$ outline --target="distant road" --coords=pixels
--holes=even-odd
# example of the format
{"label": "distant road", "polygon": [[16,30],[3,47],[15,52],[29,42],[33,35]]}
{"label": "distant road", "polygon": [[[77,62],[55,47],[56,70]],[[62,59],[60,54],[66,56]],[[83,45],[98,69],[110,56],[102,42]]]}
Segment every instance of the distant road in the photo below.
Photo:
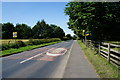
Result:
{"label": "distant road", "polygon": [[[73,42],[73,40],[69,40],[71,41],[67,41],[59,43],[52,45],[50,45],[45,47],[39,48],[32,50],[23,52],[9,56],[2,58],[2,61],[3,65],[2,63],[3,68],[2,71],[3,69],[2,76],[4,78],[62,78],[64,73],[65,68],[70,55],[70,49]],[[48,54],[45,54],[49,52],[49,54],[51,53],[50,52],[55,54],[53,55],[54,54],[50,55],[46,55]],[[63,55],[60,55],[56,56],[55,53],[60,54],[61,54]],[[60,50],[63,49],[63,52],[62,54],[62,52],[58,51]],[[64,51],[68,51],[66,52]],[[64,53],[65,52],[65,54],[63,54]]]}

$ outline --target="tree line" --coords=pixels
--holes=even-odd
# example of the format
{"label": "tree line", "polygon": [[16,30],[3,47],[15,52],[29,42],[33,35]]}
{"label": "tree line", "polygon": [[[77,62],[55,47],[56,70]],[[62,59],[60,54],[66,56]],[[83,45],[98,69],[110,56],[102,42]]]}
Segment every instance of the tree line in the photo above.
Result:
{"label": "tree line", "polygon": [[65,13],[65,14],[69,16],[69,22],[67,23],[69,26],[68,28],[72,30],[79,38],[84,38],[83,31],[84,30],[90,34],[87,38],[94,40],[100,40],[98,41],[107,40],[113,40],[120,41],[120,2],[69,2],[66,6],[64,11]]}
{"label": "tree line", "polygon": [[9,23],[6,23],[0,24],[2,28],[2,39],[13,39],[13,32],[17,32],[17,39],[28,39],[32,38],[36,39],[51,38],[58,38],[62,39],[65,35],[65,31],[64,33],[63,29],[56,25],[52,24],[48,25],[50,24],[48,24],[43,20],[40,21],[39,20],[33,28],[32,28],[26,24],[16,24],[16,26],[15,26],[11,23],[7,22]]}

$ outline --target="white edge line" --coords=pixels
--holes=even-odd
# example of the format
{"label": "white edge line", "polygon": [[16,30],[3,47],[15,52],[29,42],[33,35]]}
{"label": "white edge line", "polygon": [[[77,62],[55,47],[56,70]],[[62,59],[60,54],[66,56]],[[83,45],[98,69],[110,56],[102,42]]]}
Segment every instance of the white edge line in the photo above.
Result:
{"label": "white edge line", "polygon": [[65,64],[64,69],[64,71],[61,78],[63,78],[63,77],[65,70],[66,67],[70,56],[71,55],[71,51],[73,47],[74,42],[73,40],[72,46],[71,46],[69,51],[68,54]]}
{"label": "white edge line", "polygon": [[44,52],[31,57],[20,62],[21,64],[34,58],[43,54],[52,49],[54,48],[52,48]]}

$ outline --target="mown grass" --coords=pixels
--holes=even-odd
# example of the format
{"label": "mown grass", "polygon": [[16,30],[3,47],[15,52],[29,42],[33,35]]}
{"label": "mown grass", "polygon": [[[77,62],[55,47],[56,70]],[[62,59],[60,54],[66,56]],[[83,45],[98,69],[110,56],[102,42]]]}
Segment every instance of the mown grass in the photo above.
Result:
{"label": "mown grass", "polygon": [[61,42],[62,41],[58,41],[56,42],[44,43],[45,44],[35,45],[30,45],[23,47],[21,47],[17,49],[12,48],[8,50],[5,50],[0,52],[0,56],[5,56],[17,53],[25,51],[30,50],[41,47],[53,44]]}
{"label": "mown grass", "polygon": [[111,64],[110,64],[102,57],[94,51],[89,48],[87,48],[79,39],[78,42],[83,51],[87,57],[87,58],[93,65],[96,71],[100,77],[101,78],[116,78],[120,79],[120,73],[119,75],[120,70],[115,67]]}

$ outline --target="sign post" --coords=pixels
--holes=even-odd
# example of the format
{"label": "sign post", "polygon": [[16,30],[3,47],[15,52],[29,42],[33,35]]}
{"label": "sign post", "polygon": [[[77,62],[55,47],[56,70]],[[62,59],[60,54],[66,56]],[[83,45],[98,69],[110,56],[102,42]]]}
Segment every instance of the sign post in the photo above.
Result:
{"label": "sign post", "polygon": [[15,38],[15,42],[16,42],[17,34],[17,32],[13,32],[13,38]]}
{"label": "sign post", "polygon": [[89,33],[87,31],[83,30],[83,34],[85,37],[85,44],[87,47],[87,36],[89,36]]}

